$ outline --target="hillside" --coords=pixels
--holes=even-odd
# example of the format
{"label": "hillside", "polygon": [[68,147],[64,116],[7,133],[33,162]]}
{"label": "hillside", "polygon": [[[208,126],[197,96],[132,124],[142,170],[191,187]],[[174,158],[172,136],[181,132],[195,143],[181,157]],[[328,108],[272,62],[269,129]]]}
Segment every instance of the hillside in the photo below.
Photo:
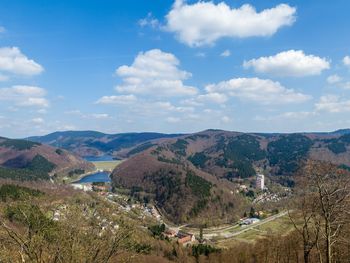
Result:
{"label": "hillside", "polygon": [[77,173],[82,173],[93,169],[93,165],[85,161],[79,157],[64,150],[45,145],[35,142],[24,140],[1,138],[0,139],[0,178],[7,178],[21,180],[53,179],[68,175],[71,176]]}
{"label": "hillside", "polygon": [[200,133],[164,140],[134,156],[124,162],[114,170],[112,177],[116,188],[131,188],[131,194],[139,198],[154,200],[166,216],[172,221],[179,222],[203,220],[232,220],[239,215],[234,213],[246,205],[248,199],[236,193],[240,181],[247,180],[253,183],[256,172],[264,172],[272,182],[288,186],[293,186],[293,176],[303,161],[309,158],[316,160],[329,161],[337,165],[350,166],[350,135],[346,133],[335,133],[319,134],[315,133],[295,134],[250,134],[213,130],[209,130]]}
{"label": "hillside", "polygon": [[146,132],[144,133],[132,133],[108,134],[92,131],[64,131],[62,132],[56,132],[43,136],[28,137],[28,140],[50,145],[56,147],[62,148],[75,153],[81,156],[113,155],[117,158],[123,158],[128,157],[127,152],[136,147],[131,154],[141,151],[153,146],[152,140],[155,140],[165,138],[172,138],[178,136],[177,134],[167,134]]}

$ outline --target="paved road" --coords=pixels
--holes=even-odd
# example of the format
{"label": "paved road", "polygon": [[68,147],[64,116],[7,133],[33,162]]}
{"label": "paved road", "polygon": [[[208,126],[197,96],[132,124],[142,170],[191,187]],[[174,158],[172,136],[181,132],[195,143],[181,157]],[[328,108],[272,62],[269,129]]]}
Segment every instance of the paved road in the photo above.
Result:
{"label": "paved road", "polygon": [[[218,227],[211,229],[205,229],[203,235],[204,238],[209,239],[220,236],[225,238],[229,238],[237,236],[258,226],[264,225],[265,224],[269,222],[284,216],[289,212],[285,211],[278,214],[269,217],[257,223],[250,225],[241,227],[237,224],[224,227]],[[188,229],[187,233],[188,232],[197,235],[199,235],[199,230],[197,229]],[[229,231],[238,226],[241,230],[235,232],[231,232]],[[177,226],[177,230],[180,230],[187,225],[183,225],[178,227]]]}
{"label": "paved road", "polygon": [[237,236],[256,227],[259,226],[263,225],[269,222],[284,216],[289,212],[285,211],[265,219],[257,223],[251,225],[245,226],[247,227],[242,227],[243,229],[239,231],[232,233],[222,234],[227,238],[228,238],[232,237]]}

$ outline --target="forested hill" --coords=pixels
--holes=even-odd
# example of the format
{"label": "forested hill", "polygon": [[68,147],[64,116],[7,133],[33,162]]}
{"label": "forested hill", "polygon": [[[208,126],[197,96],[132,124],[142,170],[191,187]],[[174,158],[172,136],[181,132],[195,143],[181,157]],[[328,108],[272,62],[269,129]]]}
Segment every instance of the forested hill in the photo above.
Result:
{"label": "forested hill", "polygon": [[243,204],[239,196],[234,195],[237,184],[237,179],[254,178],[257,172],[262,172],[277,183],[286,186],[293,186],[293,176],[305,159],[310,159],[326,161],[348,168],[350,167],[350,134],[342,132],[337,133],[273,134],[253,134],[215,130],[201,132],[161,141],[128,159],[115,169],[113,173],[113,180],[116,187],[133,189],[133,193],[137,192],[150,194],[150,198],[154,198],[165,214],[179,222],[184,221],[197,216],[211,218],[220,216],[219,211],[232,215],[237,207]]}
{"label": "forested hill", "polygon": [[83,173],[94,169],[93,165],[87,162],[78,156],[70,153],[68,151],[39,143],[26,140],[11,139],[0,137],[0,178],[6,178],[16,180],[44,180],[61,178],[64,176],[72,176],[77,173]]}
{"label": "forested hill", "polygon": [[179,136],[181,134],[167,134],[147,132],[139,133],[104,134],[104,133],[93,131],[64,131],[60,132],[56,132],[43,136],[39,136],[29,137],[28,140],[66,149],[75,153],[81,156],[113,155],[117,158],[123,158],[128,157],[125,152],[136,146],[140,146],[139,151],[143,150],[153,145],[153,141],[164,138],[171,138]]}

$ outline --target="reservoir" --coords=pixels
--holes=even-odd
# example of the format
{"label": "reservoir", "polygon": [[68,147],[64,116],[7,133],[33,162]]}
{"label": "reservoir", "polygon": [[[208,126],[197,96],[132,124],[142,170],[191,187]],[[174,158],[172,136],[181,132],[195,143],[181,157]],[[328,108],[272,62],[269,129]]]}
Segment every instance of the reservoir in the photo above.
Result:
{"label": "reservoir", "polygon": [[108,172],[104,172],[98,172],[88,175],[84,177],[75,183],[85,183],[102,182],[111,182],[111,180],[109,176],[111,174]]}
{"label": "reservoir", "polygon": [[108,155],[104,155],[102,156],[90,156],[84,157],[85,160],[91,162],[106,161],[111,161],[115,160],[113,158],[113,156]]}

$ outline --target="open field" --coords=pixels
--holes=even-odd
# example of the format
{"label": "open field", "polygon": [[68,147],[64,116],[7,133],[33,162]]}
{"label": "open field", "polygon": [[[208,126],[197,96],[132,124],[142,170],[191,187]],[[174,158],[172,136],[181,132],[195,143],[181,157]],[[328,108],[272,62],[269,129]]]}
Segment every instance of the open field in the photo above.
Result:
{"label": "open field", "polygon": [[262,224],[248,226],[246,229],[241,228],[241,230],[236,232],[232,237],[225,239],[218,239],[217,244],[221,247],[229,247],[239,242],[255,242],[257,239],[262,238],[268,235],[284,235],[288,233],[293,230],[293,226],[287,214]]}
{"label": "open field", "polygon": [[115,160],[111,161],[100,161],[92,162],[95,166],[97,170],[113,171],[114,168],[122,162],[123,161],[118,160]]}
{"label": "open field", "polygon": [[[212,241],[221,247],[229,247],[239,242],[253,242],[268,235],[283,235],[288,233],[294,228],[288,217],[287,212],[284,211],[278,214],[274,215],[262,220],[259,222],[251,225],[245,226],[240,226],[239,224],[231,225],[226,225],[222,226],[203,229],[203,237]],[[179,228],[183,231],[195,234],[197,237],[199,234],[199,229],[186,226],[180,226]]]}

